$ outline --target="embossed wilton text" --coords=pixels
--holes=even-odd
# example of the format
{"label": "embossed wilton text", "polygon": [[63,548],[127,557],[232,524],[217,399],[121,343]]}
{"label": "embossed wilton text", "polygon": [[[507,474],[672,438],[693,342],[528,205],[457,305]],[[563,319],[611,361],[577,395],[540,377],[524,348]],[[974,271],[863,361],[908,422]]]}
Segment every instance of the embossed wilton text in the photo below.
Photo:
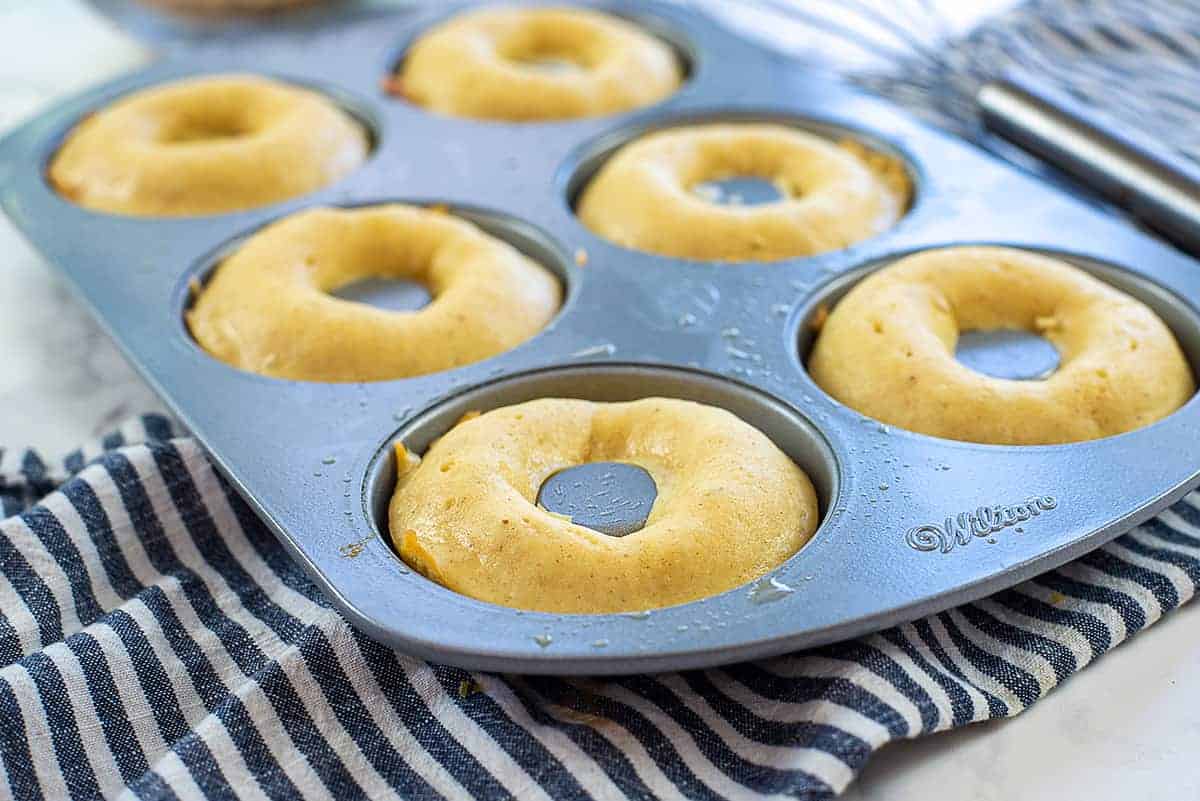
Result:
{"label": "embossed wilton text", "polygon": [[960,512],[956,517],[947,517],[943,525],[922,525],[911,528],[906,532],[905,541],[911,547],[919,551],[930,551],[939,550],[943,553],[948,553],[957,545],[965,546],[975,537],[987,537],[996,532],[1016,525],[1058,507],[1058,500],[1052,496],[1031,497],[1018,505],[981,507],[972,512]]}

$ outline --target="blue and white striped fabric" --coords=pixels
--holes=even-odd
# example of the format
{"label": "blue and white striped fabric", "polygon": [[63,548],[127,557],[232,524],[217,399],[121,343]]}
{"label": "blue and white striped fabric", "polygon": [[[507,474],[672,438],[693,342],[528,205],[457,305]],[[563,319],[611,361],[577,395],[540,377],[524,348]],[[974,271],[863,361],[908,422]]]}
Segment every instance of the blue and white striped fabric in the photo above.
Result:
{"label": "blue and white striped fabric", "polygon": [[[709,671],[600,680],[497,676],[432,665],[396,653],[358,634],[331,608],[190,438],[172,439],[168,420],[145,417],[52,471],[33,452],[0,455],[0,495],[10,516],[0,524],[0,794],[14,798],[460,799],[829,798],[846,787],[874,751],[890,741],[1018,713],[1099,655],[1193,597],[1200,582],[1200,494],[1193,494],[1157,519],[1077,562],[984,601],[858,640],[788,657]],[[65,477],[64,483],[29,507],[25,505]]]}
{"label": "blue and white striped fabric", "polygon": [[[32,452],[0,451],[0,769],[0,798],[246,798],[717,799],[828,799],[846,787],[874,751],[890,741],[1019,713],[1089,662],[1194,596],[1200,579],[1200,494],[1194,493],[1155,520],[1072,564],[983,601],[861,639],[793,656],[710,671],[598,680],[487,675],[427,664],[384,648],[353,630],[323,599],[239,497],[217,476],[197,444],[160,417],[146,417],[51,466]],[[1166,3],[1038,3],[943,54],[945,65],[966,64],[983,75],[982,55],[1022,58],[1065,17],[1072,37],[1088,44],[1086,57],[1053,33],[1055,46],[1037,50],[1046,74],[1068,81],[1073,58],[1103,70],[1084,19],[1144,20],[1137,33],[1116,25],[1119,40],[1187,41],[1178,47],[1200,49],[1200,8],[1171,5],[1170,28],[1159,28]],[[950,94],[930,93],[945,77],[923,61],[903,76],[876,80],[879,89],[943,117],[965,118]],[[1196,112],[1194,98],[1183,105],[1160,94],[1141,94],[1140,122],[1170,133],[1183,153],[1200,126],[1177,121]],[[1120,67],[1155,81],[1123,47]],[[1175,70],[1187,59],[1169,56]]]}

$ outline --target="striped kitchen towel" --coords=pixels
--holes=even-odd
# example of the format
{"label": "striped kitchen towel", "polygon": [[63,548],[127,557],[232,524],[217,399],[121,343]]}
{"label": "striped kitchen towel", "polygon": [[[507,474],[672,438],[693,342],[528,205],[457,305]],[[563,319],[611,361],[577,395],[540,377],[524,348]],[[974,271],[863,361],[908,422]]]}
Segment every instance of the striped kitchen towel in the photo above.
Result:
{"label": "striped kitchen towel", "polygon": [[318,592],[236,493],[218,476],[194,440],[174,437],[167,419],[147,416],[51,469],[33,452],[0,454],[0,498],[8,516],[0,531],[0,798],[49,798],[427,799],[830,798],[846,787],[874,751],[890,741],[1018,713],[1093,659],[1194,596],[1200,577],[1200,492],[1097,552],[989,599],[864,638],[782,658],[699,672],[603,679],[500,676],[428,664],[382,647],[351,628]]}
{"label": "striped kitchen towel", "polygon": [[[831,798],[847,786],[873,752],[886,743],[1020,712],[1090,661],[1194,596],[1200,577],[1200,494],[1194,493],[1150,522],[1071,564],[985,600],[867,637],[791,656],[707,671],[598,680],[489,675],[428,664],[382,647],[355,631],[333,610],[235,492],[215,472],[198,445],[160,417],[146,417],[51,466],[32,452],[0,451],[0,798],[460,799]],[[965,99],[971,82],[1035,51],[1044,75],[1097,88],[1116,70],[1142,77],[1135,117],[1188,154],[1200,125],[1194,96],[1173,99],[1152,69],[1195,69],[1200,7],[1161,0],[1035,2],[931,60],[923,54],[887,77],[863,77],[881,91],[971,133]],[[1104,88],[1120,95],[1134,78]]]}

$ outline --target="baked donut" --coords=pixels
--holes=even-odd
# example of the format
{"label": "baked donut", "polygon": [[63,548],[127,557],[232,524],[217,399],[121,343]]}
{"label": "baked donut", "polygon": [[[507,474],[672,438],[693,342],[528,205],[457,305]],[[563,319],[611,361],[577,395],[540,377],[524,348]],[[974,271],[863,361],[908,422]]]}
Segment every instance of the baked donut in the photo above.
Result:
{"label": "baked donut", "polygon": [[[865,415],[896,427],[938,437],[982,443],[1024,445],[1074,442],[1110,436],[1145,426],[1174,412],[1196,392],[1192,372],[1171,331],[1148,307],[1078,268],[1033,252],[1001,247],[954,247],[911,255],[863,279],[836,305],[821,327],[807,366],[813,380],[835,399]],[[956,361],[955,350],[960,330],[1020,329],[1042,335],[1060,352],[1060,368],[1043,380],[1006,380],[978,373]]]}
{"label": "baked donut", "polygon": [[[401,557],[417,571],[457,592],[499,605],[546,612],[601,613],[652,609],[714,595],[760,577],[786,560],[810,539],[819,521],[814,489],[805,473],[759,431],[723,409],[677,399],[651,398],[618,404],[551,398],[501,408],[459,423],[430,447],[422,460],[400,459],[396,490],[389,507],[390,533]],[[609,537],[535,505],[541,482],[561,469],[596,460],[637,464],[651,475],[659,490],[644,528],[623,537]]]}
{"label": "baked donut", "polygon": [[369,151],[369,137],[361,124],[317,92],[252,75],[225,75],[183,80],[141,90],[120,99],[80,122],[50,162],[48,178],[57,191],[76,204],[99,211],[137,216],[181,216],[223,213],[265,205],[314,191],[346,175],[364,161]]}
{"label": "baked donut", "polygon": [[593,117],[648,106],[675,92],[682,80],[682,68],[672,48],[633,23],[608,14],[580,8],[539,8],[489,7],[460,14],[426,32],[412,45],[398,73],[385,83],[387,90],[431,111],[452,116],[494,120],[525,121]]}
{"label": "baked donut", "polygon": [[[675,127],[641,137],[615,153],[585,187],[576,207],[579,218],[592,232],[623,247],[678,258],[721,261],[767,261],[808,256],[843,248],[890,228],[905,211],[910,191],[906,170],[896,159],[871,151],[854,141],[840,145],[797,128],[765,123],[720,123]],[[696,190],[703,184],[735,177],[756,177],[772,181],[783,198],[777,202],[752,206],[718,205]]]}
{"label": "baked donut", "polygon": [[[506,243],[486,234],[471,223],[440,210],[393,204],[351,209],[318,208],[291,215],[254,234],[220,265],[185,316],[194,339],[214,357],[241,369],[273,377],[324,382],[372,381],[416,376],[476,362],[512,348],[536,334],[550,321],[561,303],[561,285],[550,272]],[[404,278],[425,284],[434,299],[420,311],[391,311],[331,296],[328,292],[366,278]]]}

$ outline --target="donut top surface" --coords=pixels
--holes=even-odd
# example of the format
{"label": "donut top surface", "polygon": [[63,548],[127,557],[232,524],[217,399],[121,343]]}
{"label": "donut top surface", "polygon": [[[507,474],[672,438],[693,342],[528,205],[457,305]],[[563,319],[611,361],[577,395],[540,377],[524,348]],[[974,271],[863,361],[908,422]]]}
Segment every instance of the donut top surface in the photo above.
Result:
{"label": "donut top surface", "polygon": [[[1172,332],[1149,307],[1084,271],[1057,259],[1027,251],[996,247],[958,247],[924,252],[901,259],[861,280],[835,307],[823,323],[807,364],[812,378],[834,398],[861,413],[903,429],[939,437],[980,443],[1025,445],[1074,442],[1116,435],[1148,425],[1178,410],[1196,392],[1192,371]],[[1061,354],[1059,368],[1044,379],[1008,380],[977,373],[956,360],[954,351],[961,330],[1017,329],[1040,334]]]}
{"label": "donut top surface", "polygon": [[[459,423],[434,443],[419,461],[399,448],[397,487],[389,508],[390,533],[402,558],[424,575],[459,593],[497,604],[530,610],[595,613],[652,609],[714,595],[758,578],[784,562],[811,537],[819,521],[816,495],[807,475],[762,433],[726,410],[682,400],[654,398],[618,403],[548,398],[497,409]],[[541,484],[561,469],[592,462],[621,462],[639,466],[651,475],[658,491],[644,528],[622,536],[607,536],[536,505]]]}
{"label": "donut top surface", "polygon": [[[840,144],[796,128],[773,123],[737,122],[673,127],[641,137],[618,150],[583,189],[576,208],[580,220],[596,234],[619,245],[636,250],[687,259],[736,262],[767,261],[809,256],[842,248],[885,231],[899,219],[907,208],[911,186],[903,163],[852,140]],[[774,184],[782,199],[753,206],[714,203],[701,189],[708,183],[738,177],[761,178]]]}
{"label": "donut top surface", "polygon": [[445,115],[492,120],[525,121],[582,118],[612,114],[654,104],[677,90],[683,78],[682,66],[672,47],[620,17],[581,8],[551,8],[488,7],[459,14],[425,32],[412,45],[398,74],[386,83],[390,91],[431,111]]}
{"label": "donut top surface", "polygon": [[[440,209],[391,204],[350,209],[317,208],[290,215],[254,234],[218,267],[187,313],[187,323],[196,341],[215,357],[235,367],[273,377],[328,382],[385,380],[425,374],[472,363],[508,350],[535,335],[553,318],[561,303],[562,287],[554,275],[504,241],[488,235],[472,223]],[[387,310],[332,296],[330,292],[369,277],[413,280],[428,287],[433,301],[418,311]]]}
{"label": "donut top surface", "polygon": [[76,204],[98,211],[139,216],[181,216],[214,214],[258,207],[314,191],[350,173],[365,160],[371,147],[366,129],[356,120],[319,93],[258,76],[237,74],[177,81],[133,92],[80,121],[51,160],[47,178],[58,192]]}

